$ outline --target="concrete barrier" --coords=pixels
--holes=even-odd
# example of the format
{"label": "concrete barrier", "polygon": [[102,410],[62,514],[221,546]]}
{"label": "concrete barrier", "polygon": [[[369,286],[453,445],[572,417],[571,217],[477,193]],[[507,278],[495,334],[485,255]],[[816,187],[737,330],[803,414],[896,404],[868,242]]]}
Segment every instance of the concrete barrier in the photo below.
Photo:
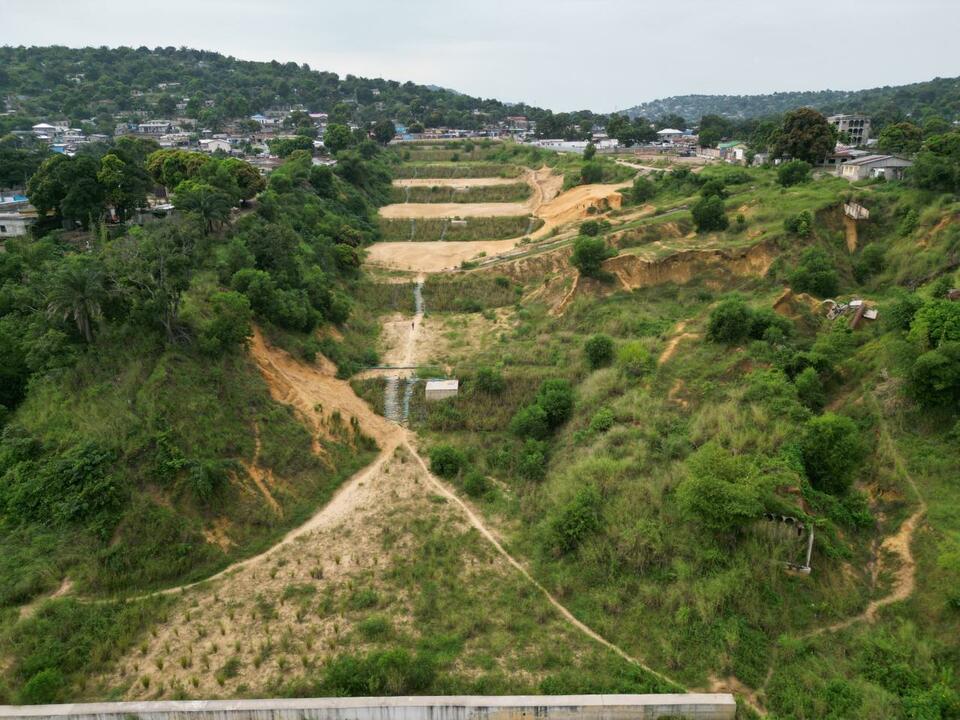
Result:
{"label": "concrete barrier", "polygon": [[701,720],[734,720],[737,706],[731,694],[684,694],[535,696],[479,696],[241,700],[123,702],[22,706],[0,706],[0,720],[49,718],[55,720],[497,720],[650,720],[658,718],[681,718]]}

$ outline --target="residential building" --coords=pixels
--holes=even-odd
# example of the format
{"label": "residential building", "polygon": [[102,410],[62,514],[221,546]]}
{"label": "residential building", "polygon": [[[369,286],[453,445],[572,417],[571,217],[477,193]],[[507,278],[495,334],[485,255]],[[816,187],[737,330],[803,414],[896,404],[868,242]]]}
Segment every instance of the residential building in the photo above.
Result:
{"label": "residential building", "polygon": [[658,131],[657,132],[658,139],[662,142],[676,142],[684,135],[683,131],[672,128],[665,128]]}
{"label": "residential building", "polygon": [[850,144],[857,145],[863,145],[870,137],[871,121],[869,117],[861,114],[840,114],[827,117],[828,122],[835,126],[839,133],[844,133],[848,135],[850,139]]}
{"label": "residential building", "polygon": [[137,127],[138,134],[153,135],[163,135],[175,132],[177,129],[170,120],[151,120],[139,124]]}
{"label": "residential building", "polygon": [[232,150],[232,147],[230,143],[227,139],[217,138],[212,138],[210,139],[201,139],[199,142],[200,151],[204,152],[213,153],[219,151],[229,154]]}
{"label": "residential building", "polygon": [[722,142],[718,144],[717,149],[719,153],[719,157],[723,160],[730,163],[746,163],[746,159],[747,145],[743,142],[734,140],[732,141]]}
{"label": "residential building", "polygon": [[840,175],[849,180],[853,181],[876,177],[883,177],[888,180],[898,180],[902,178],[904,169],[913,166],[911,161],[888,155],[866,155],[862,157],[849,160],[840,167]]}

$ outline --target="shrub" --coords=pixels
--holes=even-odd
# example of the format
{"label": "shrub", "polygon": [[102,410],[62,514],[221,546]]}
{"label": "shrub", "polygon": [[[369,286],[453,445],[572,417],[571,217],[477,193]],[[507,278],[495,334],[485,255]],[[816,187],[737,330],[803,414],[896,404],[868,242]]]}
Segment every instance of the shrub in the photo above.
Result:
{"label": "shrub", "polygon": [[617,363],[621,370],[628,375],[635,377],[639,377],[648,373],[654,369],[654,361],[649,351],[638,341],[631,341],[621,346],[617,354]]}
{"label": "shrub", "polygon": [[723,199],[717,195],[703,197],[695,203],[691,209],[693,220],[698,232],[706,232],[724,230],[728,225],[728,219],[725,213],[725,207]]}
{"label": "shrub", "polygon": [[597,531],[602,523],[602,497],[596,486],[590,485],[580,489],[572,500],[562,507],[550,521],[551,546],[556,554],[568,554],[577,550],[585,537]]}
{"label": "shrub", "polygon": [[538,390],[536,403],[544,410],[548,424],[551,429],[555,429],[567,421],[572,413],[574,404],[574,396],[572,387],[568,380],[561,379],[548,379],[543,382]]}
{"label": "shrub", "polygon": [[632,199],[636,203],[642,203],[653,198],[657,193],[657,187],[653,182],[646,178],[641,176],[634,181],[631,192]]}
{"label": "shrub", "polygon": [[875,243],[871,243],[863,248],[855,260],[853,266],[854,275],[857,281],[862,284],[867,282],[870,278],[880,273],[884,269],[885,261],[885,252],[883,247]]}
{"label": "shrub", "polygon": [[603,167],[599,163],[592,161],[588,161],[581,167],[580,180],[581,184],[594,184],[602,182],[603,176]]}
{"label": "shrub", "polygon": [[599,222],[595,220],[587,220],[580,224],[580,234],[591,237],[597,236],[600,232],[601,227]]}
{"label": "shrub", "polygon": [[245,344],[250,335],[251,305],[247,297],[237,291],[215,292],[210,299],[210,317],[197,317],[194,322],[197,326],[197,344],[201,351],[212,356],[219,356],[235,348]]}
{"label": "shrub", "polygon": [[488,395],[499,395],[505,390],[505,381],[501,373],[494,369],[487,367],[482,367],[478,369],[475,381],[475,386],[477,391]]}
{"label": "shrub", "polygon": [[780,165],[777,171],[777,180],[780,185],[784,187],[789,187],[807,182],[811,179],[812,166],[807,162],[800,160],[792,160]]}
{"label": "shrub", "polygon": [[808,408],[815,411],[819,411],[825,403],[825,395],[822,382],[818,372],[812,367],[808,366],[795,377],[794,381],[800,401]]}
{"label": "shrub", "polygon": [[918,310],[923,306],[924,302],[922,298],[914,293],[909,293],[901,290],[899,296],[887,307],[883,316],[888,324],[895,329],[904,330],[908,330]]}
{"label": "shrub", "polygon": [[788,217],[784,221],[784,227],[785,231],[799,237],[808,237],[812,234],[813,216],[809,211],[805,210],[796,215]]}
{"label": "shrub", "polygon": [[463,482],[463,489],[468,495],[474,498],[478,498],[484,496],[489,490],[489,483],[485,475],[477,469],[472,469],[465,476]]}
{"label": "shrub", "polygon": [[431,655],[419,654],[412,656],[402,648],[387,651],[375,652],[364,656],[348,655],[339,655],[325,666],[320,687],[310,687],[305,694],[343,697],[358,696],[390,696],[422,694],[433,686],[436,675],[436,662]]}
{"label": "shrub", "polygon": [[66,683],[64,676],[58,669],[48,668],[35,673],[25,684],[20,692],[20,701],[25,704],[48,704],[60,699],[61,692],[65,689]]}
{"label": "shrub", "polygon": [[743,339],[750,333],[752,316],[751,310],[741,298],[733,297],[722,301],[712,310],[708,321],[707,338],[715,342],[728,343],[734,343]]}
{"label": "shrub", "polygon": [[715,179],[709,179],[700,187],[700,193],[702,197],[717,197],[721,199],[727,198],[728,194],[722,181]]}
{"label": "shrub", "polygon": [[609,247],[603,239],[599,237],[580,236],[575,240],[573,252],[571,256],[571,264],[577,268],[584,275],[590,277],[600,276],[602,263],[607,259],[616,255],[616,251]]}
{"label": "shrub", "polygon": [[918,401],[927,406],[955,406],[960,400],[960,342],[946,342],[936,349],[922,354],[914,362],[909,371],[909,377],[911,393]]}
{"label": "shrub", "polygon": [[946,342],[960,342],[960,303],[953,302],[946,300],[935,299],[925,302],[916,313],[911,323],[908,338],[922,350],[933,349]]}
{"label": "shrub", "polygon": [[392,631],[392,624],[389,618],[379,615],[370,615],[357,624],[357,628],[360,634],[367,640],[380,640],[384,639],[390,635]]}
{"label": "shrub", "polygon": [[614,355],[614,344],[613,339],[604,334],[595,334],[587,340],[584,347],[589,366],[594,370],[608,365],[612,362]]}
{"label": "shrub", "polygon": [[533,439],[527,439],[520,451],[516,465],[516,473],[525,480],[536,481],[542,480],[546,473],[546,446],[544,442]]}
{"label": "shrub", "polygon": [[598,410],[593,416],[589,425],[589,429],[593,432],[602,433],[607,431],[613,426],[615,418],[613,411],[610,408],[604,407]]}
{"label": "shrub", "polygon": [[677,500],[682,510],[689,516],[700,521],[709,529],[720,532],[729,531],[759,516],[763,509],[756,484],[756,468],[749,458],[733,455],[714,442],[710,442],[702,447],[687,460],[688,475],[677,487]]}
{"label": "shrub", "polygon": [[754,310],[748,308],[749,316],[748,334],[751,339],[770,339],[774,338],[781,339],[788,337],[793,334],[794,326],[789,319],[780,315],[770,308],[762,308]]}
{"label": "shrub", "polygon": [[801,440],[801,449],[804,466],[808,477],[816,489],[836,495],[843,494],[849,489],[854,471],[860,461],[862,447],[857,426],[850,418],[830,413],[812,418],[806,424]]}
{"label": "shrub", "polygon": [[522,438],[530,438],[538,440],[543,440],[549,435],[550,427],[545,410],[538,404],[534,403],[519,409],[510,422],[509,429],[515,435]]}
{"label": "shrub", "polygon": [[809,248],[803,254],[797,267],[789,276],[789,281],[793,289],[798,292],[807,292],[822,297],[834,296],[838,289],[838,275],[832,263],[826,253],[821,248]]}
{"label": "shrub", "polygon": [[451,445],[444,444],[435,446],[429,450],[430,467],[432,471],[441,477],[449,479],[455,477],[466,466],[467,462],[466,457],[462,450]]}

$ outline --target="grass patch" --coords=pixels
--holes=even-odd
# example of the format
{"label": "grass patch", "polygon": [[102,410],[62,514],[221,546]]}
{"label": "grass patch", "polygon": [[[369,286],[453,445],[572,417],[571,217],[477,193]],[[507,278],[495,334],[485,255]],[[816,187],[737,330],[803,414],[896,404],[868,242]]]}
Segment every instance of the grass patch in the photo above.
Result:
{"label": "grass patch", "polygon": [[473,241],[496,240],[520,237],[530,234],[543,225],[543,219],[528,216],[508,216],[504,217],[472,217],[461,219],[456,218],[394,219],[379,218],[381,238],[384,242],[426,241]]}

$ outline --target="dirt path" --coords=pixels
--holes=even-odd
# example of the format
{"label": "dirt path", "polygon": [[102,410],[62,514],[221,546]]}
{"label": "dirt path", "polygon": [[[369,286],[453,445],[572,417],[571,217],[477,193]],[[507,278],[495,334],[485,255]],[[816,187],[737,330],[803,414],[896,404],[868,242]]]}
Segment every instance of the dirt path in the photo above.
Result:
{"label": "dirt path", "polygon": [[880,547],[881,552],[878,557],[879,571],[883,569],[888,555],[898,558],[898,566],[894,572],[892,587],[888,594],[880,598],[870,601],[862,613],[803,635],[802,637],[810,637],[840,631],[860,622],[872,623],[876,620],[880,610],[888,605],[908,599],[914,592],[916,585],[916,566],[911,547],[915,533],[928,508],[927,504],[915,481],[906,469],[903,459],[896,447],[885,421],[881,418],[879,428],[879,446],[883,447],[891,460],[898,476],[909,485],[918,502],[917,508],[901,525],[896,534],[885,538]]}
{"label": "dirt path", "polygon": [[686,321],[680,321],[677,325],[674,331],[674,335],[669,341],[658,359],[658,365],[663,365],[669,361],[676,353],[680,342],[686,339],[696,339],[700,337],[699,333],[684,332],[686,325]]}
{"label": "dirt path", "polygon": [[381,207],[379,211],[380,216],[387,219],[423,219],[461,217],[466,218],[523,216],[529,214],[528,206],[524,203],[412,203],[407,203],[387,205]]}
{"label": "dirt path", "polygon": [[459,269],[463,262],[473,260],[481,256],[486,257],[497,255],[512,250],[518,246],[522,238],[493,241],[442,242],[400,242],[376,243],[367,249],[367,262],[373,266],[399,270],[433,273]]}

